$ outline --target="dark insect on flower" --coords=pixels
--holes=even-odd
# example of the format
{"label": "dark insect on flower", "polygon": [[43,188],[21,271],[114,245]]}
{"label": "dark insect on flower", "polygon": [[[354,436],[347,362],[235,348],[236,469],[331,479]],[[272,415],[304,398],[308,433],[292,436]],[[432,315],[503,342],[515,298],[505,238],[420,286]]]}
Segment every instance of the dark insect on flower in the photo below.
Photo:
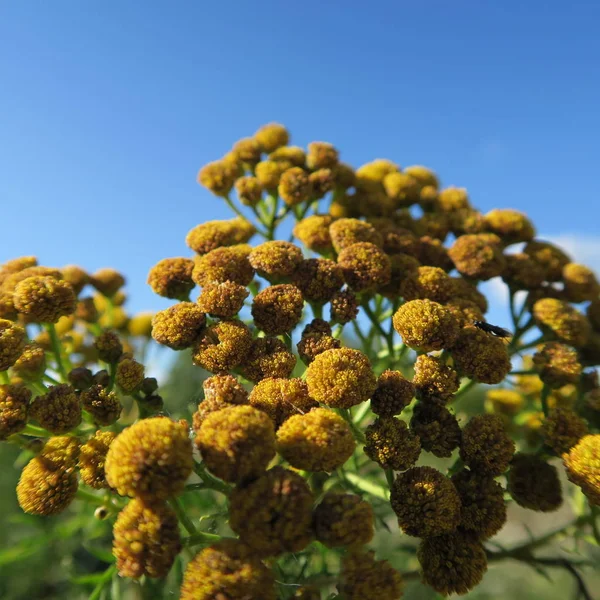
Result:
{"label": "dark insect on flower", "polygon": [[487,333],[489,333],[496,337],[503,338],[508,338],[512,337],[511,332],[501,327],[497,326],[481,321],[474,321],[473,324],[476,327]]}

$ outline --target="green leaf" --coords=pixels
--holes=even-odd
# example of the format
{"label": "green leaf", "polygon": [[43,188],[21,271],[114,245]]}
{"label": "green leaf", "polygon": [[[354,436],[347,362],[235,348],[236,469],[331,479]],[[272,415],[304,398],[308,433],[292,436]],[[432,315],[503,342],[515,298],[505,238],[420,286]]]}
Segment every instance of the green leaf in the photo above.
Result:
{"label": "green leaf", "polygon": [[106,563],[111,564],[115,561],[115,559],[111,551],[104,548],[93,546],[87,542],[84,542],[83,545],[86,551],[96,558]]}

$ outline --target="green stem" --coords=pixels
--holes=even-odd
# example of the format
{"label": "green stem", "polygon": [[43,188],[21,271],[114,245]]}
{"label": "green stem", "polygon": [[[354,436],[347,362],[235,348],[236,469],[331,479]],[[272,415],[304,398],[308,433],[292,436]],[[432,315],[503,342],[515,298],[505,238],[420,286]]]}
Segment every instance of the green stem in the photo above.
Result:
{"label": "green stem", "polygon": [[347,472],[345,475],[347,481],[351,483],[355,487],[375,497],[385,500],[389,500],[389,490],[370,481],[352,472]]}
{"label": "green stem", "polygon": [[7,385],[10,384],[10,378],[7,370],[0,372],[0,383]]}
{"label": "green stem", "polygon": [[50,337],[51,345],[56,361],[57,365],[57,369],[61,376],[63,380],[63,382],[67,382],[68,380],[67,372],[64,365],[61,352],[61,344],[55,327],[53,323],[47,323],[46,328]]}
{"label": "green stem", "polygon": [[472,387],[476,385],[477,382],[474,380],[469,380],[466,384],[461,387],[454,396],[453,401],[452,399],[453,402],[468,392]]}
{"label": "green stem", "polygon": [[[228,195],[222,197],[234,213],[242,218],[247,221],[248,220],[244,214],[238,209],[230,198]],[[255,226],[257,232],[262,238],[269,239],[267,234],[259,228]],[[254,211],[256,216],[260,218],[255,209]]]}
{"label": "green stem", "polygon": [[362,431],[357,427],[353,421],[348,409],[337,409],[338,414],[347,422],[355,438],[359,443],[363,444],[367,441]]}
{"label": "green stem", "polygon": [[42,428],[29,424],[19,433],[26,435],[36,437],[53,437],[53,434]]}
{"label": "green stem", "polygon": [[205,532],[197,532],[185,538],[183,538],[182,542],[185,547],[188,547],[196,545],[202,545],[211,544],[227,538],[218,535]]}
{"label": "green stem", "polygon": [[551,388],[546,384],[544,384],[544,385],[541,392],[541,400],[542,410],[544,414],[544,416],[548,416],[549,409],[548,404],[548,398],[550,394],[551,390]]}
{"label": "green stem", "polygon": [[314,318],[317,318],[322,319],[323,315],[323,305],[318,303],[311,303],[311,307],[313,312]]}
{"label": "green stem", "polygon": [[[376,315],[372,310],[367,302],[363,302],[362,306],[366,314],[377,331],[387,342],[388,338],[388,334],[384,330],[381,325]],[[393,352],[393,341],[392,343],[392,354]]]}
{"label": "green stem", "polygon": [[206,488],[219,492],[225,495],[229,495],[231,488],[225,483],[209,474],[201,463],[196,463],[194,470],[197,475],[201,478]]}
{"label": "green stem", "polygon": [[391,469],[385,469],[386,480],[391,491],[393,485],[395,476],[394,475],[394,471]]}
{"label": "green stem", "polygon": [[44,379],[45,379],[50,383],[53,385],[58,385],[61,383],[56,379],[47,374],[44,374]]}
{"label": "green stem", "polygon": [[104,498],[96,495],[80,487],[75,494],[77,498],[86,502],[92,503],[100,506],[105,504]]}
{"label": "green stem", "polygon": [[103,590],[105,586],[113,577],[116,573],[117,569],[116,565],[111,565],[105,572],[94,589],[88,600],[99,600],[102,594]]}
{"label": "green stem", "polygon": [[196,527],[187,515],[183,506],[181,502],[178,498],[171,498],[168,502],[175,512],[179,521],[190,534],[194,535],[198,533]]}

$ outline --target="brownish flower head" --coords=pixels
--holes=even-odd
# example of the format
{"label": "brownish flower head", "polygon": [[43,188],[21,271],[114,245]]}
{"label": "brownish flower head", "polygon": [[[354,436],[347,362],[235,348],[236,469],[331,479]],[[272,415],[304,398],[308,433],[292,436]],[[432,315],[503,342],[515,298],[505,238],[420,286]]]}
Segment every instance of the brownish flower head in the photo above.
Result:
{"label": "brownish flower head", "polygon": [[388,417],[400,414],[403,409],[410,404],[415,394],[415,388],[413,384],[405,378],[400,371],[386,370],[379,377],[377,381],[377,386],[371,398],[371,410],[376,414],[382,417]]}
{"label": "brownish flower head", "polygon": [[95,489],[107,488],[108,486],[105,475],[104,468],[107,453],[111,444],[117,436],[116,433],[108,431],[97,431],[86,443],[81,446],[79,456],[79,470],[82,481],[87,485]]}
{"label": "brownish flower head", "polygon": [[399,289],[400,295],[407,301],[418,299],[428,299],[438,302],[443,303],[447,301],[454,295],[455,291],[454,282],[443,269],[438,267],[424,266],[419,266],[416,270],[409,272],[403,280]]}
{"label": "brownish flower head", "polygon": [[16,375],[26,380],[37,380],[44,374],[46,367],[45,350],[38,344],[33,342],[26,345],[23,349],[22,353],[12,367],[12,372]]}
{"label": "brownish flower head", "polygon": [[245,219],[239,216],[234,218],[227,220],[214,220],[205,222],[197,226],[190,230],[186,237],[186,244],[197,253],[201,255],[206,254],[218,248],[239,244],[244,244],[255,234],[255,227]]}
{"label": "brownish flower head", "polygon": [[60,270],[65,281],[70,284],[75,294],[78,295],[82,290],[90,281],[90,277],[86,271],[77,265],[67,265]]}
{"label": "brownish flower head", "polygon": [[123,346],[120,339],[116,333],[112,331],[107,331],[95,338],[94,346],[98,354],[99,359],[108,363],[117,363],[123,352]]}
{"label": "brownish flower head", "polygon": [[377,246],[368,242],[359,242],[346,247],[338,254],[338,264],[342,270],[345,281],[351,289],[357,292],[375,291],[379,287],[388,284],[391,278],[391,259]]}
{"label": "brownish flower head", "polygon": [[417,402],[414,408],[410,423],[410,428],[420,439],[422,449],[442,458],[450,457],[452,453],[460,444],[462,437],[462,433],[455,415],[444,407],[436,404]]}
{"label": "brownish flower head", "polygon": [[506,267],[502,275],[503,279],[508,286],[515,290],[533,290],[539,287],[544,280],[545,275],[545,271],[542,266],[527,254],[523,253],[518,253],[514,254],[505,254],[506,263]]}
{"label": "brownish flower head", "polygon": [[214,194],[218,196],[226,196],[232,188],[237,177],[241,175],[239,167],[235,162],[228,160],[219,160],[208,163],[199,170],[197,177],[198,183],[208,189]]}
{"label": "brownish flower head", "polygon": [[194,265],[193,260],[179,257],[177,258],[169,258],[159,261],[150,271],[147,280],[147,282],[155,293],[163,297],[180,300],[187,300],[191,291],[195,285],[191,278]]}
{"label": "brownish flower head", "polygon": [[333,246],[336,252],[340,252],[344,249],[356,243],[363,242],[368,242],[380,247],[383,245],[383,239],[381,235],[372,224],[352,218],[342,218],[335,221],[330,225],[329,230]]}
{"label": "brownish flower head", "polygon": [[255,326],[269,335],[278,335],[290,332],[301,320],[304,304],[304,300],[301,290],[293,284],[280,284],[267,287],[256,295],[253,300],[251,311]]}
{"label": "brownish flower head", "polygon": [[29,514],[44,516],[55,515],[65,510],[73,500],[78,488],[77,478],[74,468],[56,468],[39,456],[31,460],[25,467],[22,472],[16,489],[18,502],[23,511]]}
{"label": "brownish flower head", "polygon": [[80,393],[80,399],[83,409],[90,413],[97,424],[103,427],[108,426],[116,422],[119,418],[122,410],[122,406],[117,395],[113,392],[106,390],[101,384],[94,384]]}
{"label": "brownish flower head", "polygon": [[462,277],[453,277],[455,292],[453,299],[459,298],[469,300],[475,303],[483,313],[486,313],[488,309],[488,304],[487,299],[477,288],[474,284]]}
{"label": "brownish flower head", "polygon": [[315,400],[334,408],[349,408],[370,398],[378,385],[370,363],[368,357],[358,350],[346,348],[328,350],[316,356],[307,368],[306,381],[308,385],[309,393]]}
{"label": "brownish flower head", "polygon": [[273,423],[265,413],[250,406],[241,405],[223,408],[207,415],[197,433],[195,441],[207,469],[216,476],[225,481],[237,483],[260,476],[266,469],[270,461],[275,455],[275,436]]}
{"label": "brownish flower head", "polygon": [[426,167],[419,165],[405,167],[403,172],[416,179],[420,187],[431,186],[436,189],[439,188],[439,182],[435,173]]}
{"label": "brownish flower head", "polygon": [[193,430],[197,433],[208,415],[214,412],[233,405],[243,405],[248,404],[248,393],[241,385],[233,375],[215,375],[208,378],[203,382],[204,398],[198,405],[198,409],[193,415],[193,420],[192,424]]}
{"label": "brownish flower head", "polygon": [[399,253],[390,255],[391,269],[391,275],[390,282],[386,285],[379,288],[378,292],[385,297],[392,299],[397,299],[400,295],[400,289],[405,278],[416,271],[421,263],[411,255]]}
{"label": "brownish flower head", "polygon": [[155,314],[152,320],[152,337],[159,343],[167,346],[174,350],[182,350],[192,346],[205,330],[206,326],[206,315],[199,306],[192,302],[181,302]]}
{"label": "brownish flower head", "polygon": [[303,148],[296,146],[282,146],[270,153],[268,158],[272,161],[279,161],[291,163],[294,166],[304,166],[306,161],[306,154]]}
{"label": "brownish flower head", "polygon": [[491,476],[498,476],[505,472],[515,452],[515,445],[506,433],[503,421],[498,415],[475,415],[462,430],[462,441],[460,447],[460,457],[471,470]]}
{"label": "brownish flower head", "polygon": [[451,349],[452,356],[456,370],[461,374],[477,381],[491,385],[500,383],[511,370],[511,363],[506,344],[500,339],[473,327],[465,327],[460,331],[458,339]]}
{"label": "brownish flower head", "polygon": [[582,370],[582,365],[579,363],[577,353],[571,348],[563,344],[556,342],[548,342],[539,347],[537,352],[533,355],[533,362],[536,369],[539,373],[540,379],[546,384],[552,388],[559,388],[569,383],[574,384],[578,383]]}
{"label": "brownish flower head", "polygon": [[91,283],[97,291],[105,296],[110,297],[114,296],[125,284],[125,279],[121,273],[111,268],[101,268],[91,275]]}
{"label": "brownish flower head", "polygon": [[241,204],[248,206],[256,206],[261,201],[263,189],[257,178],[252,176],[245,176],[238,179],[235,183],[235,188]]}
{"label": "brownish flower head", "polygon": [[116,382],[122,391],[126,394],[131,394],[140,388],[145,376],[144,365],[131,358],[124,358],[118,362],[116,372]]}
{"label": "brownish flower head", "polygon": [[345,324],[355,319],[358,314],[359,309],[358,300],[355,294],[349,290],[343,290],[335,293],[331,300],[331,320],[336,323]]}
{"label": "brownish flower head", "polygon": [[372,460],[378,463],[385,469],[391,469],[395,471],[403,471],[413,466],[419,458],[421,447],[419,437],[409,430],[405,421],[392,417],[380,417],[367,427],[365,433],[366,439],[365,454]]}
{"label": "brownish flower head", "polygon": [[422,355],[417,358],[414,366],[415,372],[413,379],[413,384],[415,387],[417,398],[424,401],[440,404],[445,404],[459,388],[460,382],[457,372],[450,366],[446,365],[437,357],[426,355]]}
{"label": "brownish flower head", "polygon": [[284,161],[279,161],[265,160],[260,162],[256,165],[255,172],[256,177],[259,183],[263,188],[272,192],[276,191],[277,189],[283,174],[289,169],[294,167],[290,162]]}
{"label": "brownish flower head", "polygon": [[333,190],[335,183],[335,172],[328,168],[323,168],[312,172],[309,176],[309,181],[312,186],[313,192],[313,198],[320,199],[324,197],[329,191]]}
{"label": "brownish flower head", "polygon": [[192,444],[188,437],[188,427],[180,422],[175,422],[165,417],[154,417],[139,421],[124,430],[112,443],[106,456],[105,469],[107,483],[121,495],[156,501],[166,499],[181,492],[193,467]]}
{"label": "brownish flower head", "polygon": [[584,265],[575,263],[569,263],[563,267],[562,276],[566,296],[569,301],[577,303],[596,299],[600,292],[600,285],[593,271],[588,267]]}
{"label": "brownish flower head", "polygon": [[451,312],[440,304],[426,299],[420,299],[407,302],[401,306],[393,316],[393,326],[406,344],[412,348],[428,352],[450,347],[455,343],[460,331],[458,322]]}
{"label": "brownish flower head", "polygon": [[192,274],[192,278],[198,285],[203,286],[211,282],[219,282],[232,281],[241,285],[246,286],[252,281],[254,274],[254,270],[250,264],[248,257],[252,249],[248,244],[239,244],[237,245],[217,248],[204,255],[195,257],[195,265]]}
{"label": "brownish flower head", "polygon": [[261,126],[254,135],[254,137],[258,142],[264,152],[270,153],[283,146],[285,146],[289,143],[290,137],[288,130],[283,125],[276,123],[268,123],[268,124]]}
{"label": "brownish flower head", "polygon": [[252,406],[266,413],[271,418],[276,430],[288,419],[294,415],[302,415],[319,405],[309,396],[307,383],[298,377],[290,379],[278,377],[269,377],[257,383],[252,390],[249,397],[249,401]]}
{"label": "brownish flower head", "polygon": [[580,487],[592,505],[600,506],[600,435],[595,435],[586,435],[567,453],[563,456],[563,460],[569,480]]}
{"label": "brownish flower head", "polygon": [[557,469],[537,456],[518,453],[513,457],[507,477],[507,489],[513,499],[522,507],[541,512],[549,512],[557,510],[562,505],[562,491]]}
{"label": "brownish flower head", "polygon": [[329,231],[329,227],[334,220],[332,216],[328,215],[319,215],[315,214],[298,221],[294,227],[293,232],[294,236],[300,240],[307,248],[316,252],[324,252],[332,249],[332,241]]}
{"label": "brownish flower head", "polygon": [[224,320],[210,326],[204,331],[194,348],[192,357],[195,365],[199,366],[212,373],[223,373],[231,370],[239,366],[245,361],[252,345],[252,334],[248,327],[242,322],[233,320]]}
{"label": "brownish flower head", "polygon": [[232,152],[236,157],[239,162],[251,166],[255,164],[261,160],[262,146],[254,137],[247,137],[239,140],[233,145]]}
{"label": "brownish flower head", "polygon": [[67,432],[75,428],[80,424],[82,416],[81,404],[75,390],[69,384],[62,384],[50,387],[46,394],[36,397],[30,405],[30,414],[42,427],[55,434],[59,435]]}
{"label": "brownish flower head", "polygon": [[518,211],[510,209],[494,209],[485,214],[485,220],[488,230],[500,237],[505,245],[520,242],[528,242],[532,240],[535,235],[535,229],[533,225],[526,215]]}
{"label": "brownish flower head", "polygon": [[584,346],[588,340],[591,332],[590,324],[586,317],[565,301],[552,298],[543,298],[534,303],[532,313],[539,327],[544,331],[551,333],[557,337],[559,341],[577,347]]}
{"label": "brownish flower head", "polygon": [[248,257],[251,265],[256,271],[258,275],[265,278],[271,282],[275,282],[292,276],[296,269],[303,259],[302,250],[292,243],[284,241],[267,241],[254,248]]}
{"label": "brownish flower head", "polygon": [[226,318],[231,318],[236,316],[243,306],[249,292],[246,287],[231,281],[227,281],[222,283],[214,282],[206,283],[201,292],[198,298],[197,303],[201,311],[215,317]]}
{"label": "brownish flower head", "polygon": [[485,321],[484,314],[476,303],[470,300],[461,298],[455,298],[443,304],[455,317],[462,328],[463,327],[473,324],[474,321]]}
{"label": "brownish flower head", "polygon": [[331,327],[327,322],[320,319],[313,319],[304,329],[300,340],[297,345],[298,353],[302,361],[307,365],[311,363],[317,355],[331,349],[336,349],[341,347],[341,341],[333,337]]}
{"label": "brownish flower head", "polygon": [[11,385],[0,385],[0,440],[6,440],[10,435],[15,434],[23,430],[27,423],[28,410],[31,397],[31,393],[25,386]]}
{"label": "brownish flower head", "polygon": [[565,265],[571,262],[570,258],[559,248],[551,243],[538,240],[531,240],[524,248],[523,252],[528,255],[537,263],[541,266],[544,271],[546,281],[559,281],[562,277],[562,272]]}
{"label": "brownish flower head", "polygon": [[315,408],[304,414],[297,414],[288,418],[277,431],[277,452],[295,468],[310,471],[323,471],[330,472],[342,466],[353,453],[355,446],[354,438],[349,426],[343,418],[329,410],[324,408]]}
{"label": "brownish flower head", "polygon": [[166,503],[147,503],[136,497],[119,513],[113,529],[113,555],[115,556],[117,569],[120,576],[138,579],[144,575],[154,578],[166,577],[177,555],[182,548],[177,515]]}
{"label": "brownish flower head", "polygon": [[415,203],[419,200],[419,185],[416,179],[407,173],[393,172],[385,176],[383,180],[383,185],[386,193],[395,203],[397,207],[408,207]]}
{"label": "brownish flower head", "polygon": [[74,317],[79,320],[82,320],[88,323],[95,323],[99,318],[100,314],[96,305],[92,297],[85,297],[87,298],[82,298],[77,301]]}
{"label": "brownish flower head", "polygon": [[468,194],[466,189],[452,186],[439,191],[436,204],[438,209],[448,213],[471,208]]}
{"label": "brownish flower head", "polygon": [[487,280],[502,274],[506,265],[506,260],[502,252],[501,239],[493,234],[472,234],[458,237],[448,252],[457,269],[462,275],[481,280]]}
{"label": "brownish flower head", "polygon": [[330,301],[334,294],[341,289],[344,283],[344,275],[341,267],[331,260],[319,258],[320,259],[304,259],[298,266],[293,276],[292,281],[301,291],[305,299],[310,302],[324,303]]}
{"label": "brownish flower head", "polygon": [[341,579],[338,589],[343,598],[350,600],[363,600],[369,598],[380,600],[399,600],[403,594],[403,581],[401,575],[385,560],[376,561],[374,550],[366,553],[353,552],[345,555],[342,561]]}
{"label": "brownish flower head", "polygon": [[571,409],[563,408],[554,408],[544,420],[542,424],[542,431],[545,443],[558,457],[567,452],[578,443],[581,438],[588,434],[588,428],[586,422]]}
{"label": "brownish flower head", "polygon": [[184,573],[180,596],[180,600],[215,600],[219,598],[231,600],[276,600],[274,577],[270,569],[265,566],[255,555],[254,551],[236,540],[226,539],[200,551],[188,564]]}
{"label": "brownish flower head", "polygon": [[10,275],[31,267],[34,267],[38,265],[38,259],[34,256],[24,256],[11,259],[0,265],[0,287],[4,280]]}
{"label": "brownish flower head", "polygon": [[357,495],[332,492],[327,492],[313,513],[313,524],[317,540],[329,548],[344,546],[348,547],[365,545],[370,542],[374,534],[374,517],[373,510],[370,504]]}
{"label": "brownish flower head", "polygon": [[232,529],[239,537],[241,541],[251,547],[257,556],[275,556],[285,552],[299,552],[310,543],[312,536],[312,510],[314,498],[306,482],[300,475],[280,467],[274,467],[256,480],[236,489],[231,493],[229,507],[229,522]]}
{"label": "brownish flower head", "polygon": [[281,175],[278,186],[278,191],[279,195],[287,206],[293,207],[311,200],[313,193],[313,185],[307,172],[302,167],[291,167]]}
{"label": "brownish flower head", "polygon": [[424,467],[414,467],[397,476],[392,487],[390,500],[392,507],[398,518],[399,525],[407,535],[419,537],[437,536],[454,531],[460,522],[460,499],[453,482],[433,467]]}
{"label": "brownish flower head", "polygon": [[423,581],[439,593],[445,596],[451,594],[465,594],[480,583],[487,569],[487,561],[486,552],[480,540],[472,533],[459,530],[453,533],[426,539],[421,542],[417,551],[417,557],[421,566]]}
{"label": "brownish flower head", "polygon": [[14,307],[31,322],[56,323],[62,316],[71,314],[75,311],[76,303],[76,296],[70,284],[65,281],[48,276],[35,276],[23,280],[16,285],[13,295]]}
{"label": "brownish flower head", "polygon": [[339,157],[338,151],[332,144],[325,142],[312,142],[308,144],[308,152],[306,156],[306,164],[309,169],[314,170],[324,168],[333,168],[337,166]]}
{"label": "brownish flower head", "polygon": [[507,511],[504,499],[504,491],[501,485],[495,481],[492,476],[483,475],[464,469],[457,473],[451,478],[457,490],[461,500],[461,519],[459,527],[465,530],[475,533],[480,539],[484,540],[493,536],[501,530],[507,519]]}
{"label": "brownish flower head", "polygon": [[595,330],[600,330],[600,299],[592,301],[587,307],[586,312],[587,317]]}
{"label": "brownish flower head", "polygon": [[284,342],[275,337],[265,336],[265,337],[254,339],[241,367],[241,371],[244,377],[250,381],[257,383],[267,377],[286,378],[290,376],[296,364],[296,357],[287,347]]}

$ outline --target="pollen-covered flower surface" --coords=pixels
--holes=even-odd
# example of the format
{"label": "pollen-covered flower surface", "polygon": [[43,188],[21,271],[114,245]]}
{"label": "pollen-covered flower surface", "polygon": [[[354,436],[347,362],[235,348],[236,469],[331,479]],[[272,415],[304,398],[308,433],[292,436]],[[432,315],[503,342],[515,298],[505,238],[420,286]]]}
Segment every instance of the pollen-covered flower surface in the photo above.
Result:
{"label": "pollen-covered flower surface", "polygon": [[[570,597],[562,583],[571,577],[581,598],[593,598],[593,564],[600,505],[600,285],[594,271],[552,243],[538,239],[533,218],[514,208],[478,208],[481,197],[460,183],[449,185],[430,168],[379,157],[351,167],[334,139],[295,146],[285,125],[270,123],[226,146],[197,172],[200,208],[191,216],[171,254],[150,259],[140,274],[105,267],[92,272],[72,261],[58,267],[44,265],[34,256],[17,257],[0,265],[0,441],[6,450],[5,482],[17,468],[16,499],[27,520],[7,514],[9,548],[0,550],[0,569],[11,577],[13,564],[30,561],[33,580],[47,562],[44,593],[72,598],[180,597],[184,600],[388,600],[470,593],[503,598],[514,580],[505,573],[519,562],[554,579],[540,596]],[[127,285],[142,280],[156,296],[157,309],[133,314]],[[528,510],[538,513],[528,535],[521,534]],[[233,210],[230,216],[214,213],[215,206]],[[162,232],[147,232],[149,239],[163,240]],[[113,250],[125,241],[110,237]],[[201,222],[203,212],[220,217]],[[505,295],[489,293],[506,284]]]}

